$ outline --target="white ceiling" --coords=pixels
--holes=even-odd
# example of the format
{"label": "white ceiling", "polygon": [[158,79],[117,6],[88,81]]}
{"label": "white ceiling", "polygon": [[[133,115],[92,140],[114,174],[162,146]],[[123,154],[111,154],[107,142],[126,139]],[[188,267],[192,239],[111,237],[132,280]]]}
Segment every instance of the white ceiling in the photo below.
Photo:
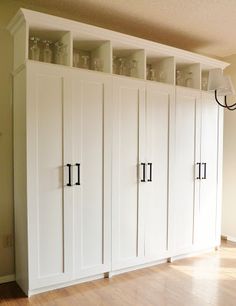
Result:
{"label": "white ceiling", "polygon": [[47,12],[53,10],[53,14],[81,21],[132,35],[137,36],[184,49],[200,53],[218,57],[224,57],[236,53],[236,0],[21,0],[28,8],[36,6],[39,10]]}

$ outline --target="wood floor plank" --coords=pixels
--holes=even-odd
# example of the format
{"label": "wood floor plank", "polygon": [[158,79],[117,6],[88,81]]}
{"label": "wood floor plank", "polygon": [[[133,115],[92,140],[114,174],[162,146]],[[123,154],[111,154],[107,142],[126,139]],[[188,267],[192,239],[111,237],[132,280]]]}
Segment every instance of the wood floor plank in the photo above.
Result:
{"label": "wood floor plank", "polygon": [[139,270],[116,276],[110,279],[103,279],[90,282],[52,291],[34,296],[29,299],[24,296],[18,286],[14,282],[0,285],[0,306],[22,306],[29,305],[33,306],[37,305],[50,306],[159,306],[236,306],[236,243],[224,242],[219,251],[209,253],[198,256]]}

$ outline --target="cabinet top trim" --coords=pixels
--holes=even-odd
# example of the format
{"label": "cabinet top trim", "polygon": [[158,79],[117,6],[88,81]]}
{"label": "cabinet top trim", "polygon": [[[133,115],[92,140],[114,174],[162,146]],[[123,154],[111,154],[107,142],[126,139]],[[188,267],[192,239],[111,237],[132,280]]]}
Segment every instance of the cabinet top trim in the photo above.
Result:
{"label": "cabinet top trim", "polygon": [[71,20],[26,9],[21,8],[13,18],[8,25],[7,28],[13,35],[24,21],[29,28],[47,29],[63,31],[70,31],[73,33],[82,33],[85,35],[96,37],[102,40],[109,40],[113,43],[118,43],[130,45],[131,47],[143,49],[150,52],[157,52],[167,57],[175,57],[187,62],[192,62],[199,63],[210,68],[219,68],[224,69],[230,64],[228,63],[191,52],[144,39],[113,31]]}

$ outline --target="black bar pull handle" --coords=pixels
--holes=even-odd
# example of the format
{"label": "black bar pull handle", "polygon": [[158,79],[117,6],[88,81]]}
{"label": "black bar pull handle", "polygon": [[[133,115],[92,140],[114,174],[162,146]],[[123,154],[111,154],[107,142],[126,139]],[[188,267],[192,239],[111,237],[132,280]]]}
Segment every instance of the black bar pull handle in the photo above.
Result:
{"label": "black bar pull handle", "polygon": [[198,177],[197,175],[196,179],[201,179],[201,164],[202,163],[198,162],[196,164],[198,167]]}
{"label": "black bar pull handle", "polygon": [[152,182],[152,163],[148,163],[149,169],[149,177],[147,181],[150,182]]}
{"label": "black bar pull handle", "polygon": [[81,164],[77,163],[75,165],[77,168],[77,172],[78,170],[77,175],[78,175],[77,178],[77,183],[76,181],[75,185],[80,185],[80,165]]}
{"label": "black bar pull handle", "polygon": [[72,170],[70,169],[72,169],[72,165],[70,164],[65,165],[68,167],[69,173],[68,171],[69,175],[68,178],[69,176],[69,183],[68,181],[67,186],[72,186],[72,176],[71,178],[72,174]]}
{"label": "black bar pull handle", "polygon": [[146,180],[146,164],[145,163],[141,163],[142,171],[142,177],[141,182],[145,182]]}
{"label": "black bar pull handle", "polygon": [[202,164],[204,168],[204,174],[202,178],[202,179],[206,179],[207,178],[206,175],[206,171],[207,163],[203,162],[205,163],[202,163]]}

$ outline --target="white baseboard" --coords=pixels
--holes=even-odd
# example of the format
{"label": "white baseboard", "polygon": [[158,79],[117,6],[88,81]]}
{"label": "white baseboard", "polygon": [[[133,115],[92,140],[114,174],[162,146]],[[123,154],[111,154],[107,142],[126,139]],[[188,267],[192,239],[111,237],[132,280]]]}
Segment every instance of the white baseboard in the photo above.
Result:
{"label": "white baseboard", "polygon": [[229,236],[227,235],[223,235],[224,238],[227,238],[225,239],[232,242],[236,242],[236,237]]}
{"label": "white baseboard", "polygon": [[6,283],[10,282],[15,281],[15,275],[14,274],[10,274],[12,275],[0,276],[0,284]]}

